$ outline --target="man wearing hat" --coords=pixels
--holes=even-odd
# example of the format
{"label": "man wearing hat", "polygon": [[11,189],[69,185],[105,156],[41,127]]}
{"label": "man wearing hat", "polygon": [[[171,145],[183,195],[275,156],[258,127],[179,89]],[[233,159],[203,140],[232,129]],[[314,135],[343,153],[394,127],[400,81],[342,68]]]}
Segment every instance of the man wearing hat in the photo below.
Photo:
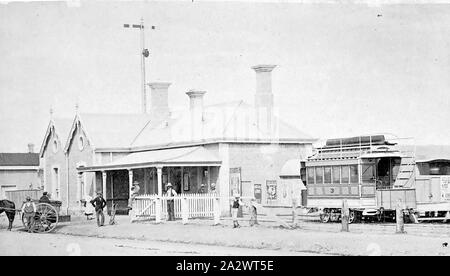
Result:
{"label": "man wearing hat", "polygon": [[139,183],[138,181],[134,181],[132,186],[131,189],[131,193],[128,205],[128,207],[131,211],[132,207],[132,204],[134,200],[139,194],[140,188]]}
{"label": "man wearing hat", "polygon": [[48,203],[48,204],[50,203],[50,199],[47,192],[45,191],[44,190],[43,194],[39,200],[40,203]]}
{"label": "man wearing hat", "polygon": [[[169,218],[168,219],[169,221],[173,221],[175,220],[174,211],[174,200],[172,199],[168,199],[167,202],[167,206],[168,214]],[[177,194],[173,187],[171,183],[168,183],[166,187],[167,187],[166,196],[170,197],[177,196]]]}
{"label": "man wearing hat", "polygon": [[97,223],[99,227],[104,225],[104,222],[105,218],[103,212],[104,207],[107,205],[105,200],[102,195],[102,193],[98,192],[97,195],[97,197],[90,201],[90,202],[95,209],[97,221]]}
{"label": "man wearing hat", "polygon": [[232,209],[233,227],[234,228],[240,227],[239,223],[238,222],[238,211],[240,206],[243,205],[242,200],[241,202],[240,196],[236,191],[234,194],[234,199],[232,203]]}
{"label": "man wearing hat", "polygon": [[31,201],[31,197],[29,196],[26,197],[26,201],[23,205],[22,208],[23,216],[26,222],[26,226],[29,233],[31,233],[33,229],[32,229],[34,225],[34,219],[36,212],[36,207],[35,203]]}

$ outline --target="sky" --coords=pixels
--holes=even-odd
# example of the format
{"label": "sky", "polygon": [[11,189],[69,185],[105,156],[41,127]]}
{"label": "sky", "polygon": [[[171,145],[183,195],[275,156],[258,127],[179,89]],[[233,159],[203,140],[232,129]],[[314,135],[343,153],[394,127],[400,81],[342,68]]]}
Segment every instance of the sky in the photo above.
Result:
{"label": "sky", "polygon": [[165,81],[173,83],[169,89],[169,104],[172,109],[188,107],[188,98],[184,93],[191,89],[206,90],[205,103],[210,104],[241,99],[253,104],[255,89],[255,72],[249,67],[259,64],[276,64],[272,77],[273,91],[278,114],[287,122],[314,137],[321,139],[378,133],[391,133],[401,137],[413,137],[416,144],[450,144],[450,4],[387,5],[268,2],[209,2],[196,0],[192,1],[152,2],[125,1],[119,2],[17,2],[0,4],[0,152],[24,152],[31,141],[39,149],[50,118],[50,107],[54,110],[54,117],[74,118],[76,102],[81,113],[140,113],[140,39],[138,29],[123,29],[123,23],[137,24],[142,16],[146,26],[155,25],[156,29],[145,28],[146,44],[151,56],[146,60],[146,81]]}

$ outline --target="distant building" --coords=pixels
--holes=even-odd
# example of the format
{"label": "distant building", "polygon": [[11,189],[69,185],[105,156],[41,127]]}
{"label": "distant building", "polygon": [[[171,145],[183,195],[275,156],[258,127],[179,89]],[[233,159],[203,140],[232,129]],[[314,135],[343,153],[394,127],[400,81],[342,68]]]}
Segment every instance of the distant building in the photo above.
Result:
{"label": "distant building", "polygon": [[6,198],[6,192],[9,191],[19,190],[38,189],[42,186],[40,175],[41,173],[39,166],[39,154],[33,152],[33,145],[29,144],[29,153],[0,153],[0,198]]}
{"label": "distant building", "polygon": [[[291,171],[301,166],[285,164],[304,160],[312,153],[312,143],[316,140],[284,122],[276,116],[271,85],[271,72],[275,66],[271,65],[252,66],[256,73],[256,84],[255,105],[249,105],[242,101],[233,101],[207,106],[202,103],[206,91],[191,90],[186,93],[190,101],[189,109],[171,112],[168,101],[168,89],[171,83],[159,82],[150,84],[150,108],[147,114],[76,114],[67,132],[67,124],[59,126],[52,121],[45,137],[41,151],[44,165],[45,187],[58,187],[58,196],[63,202],[62,211],[66,208],[68,213],[78,213],[87,195],[94,196],[96,191],[102,191],[109,205],[112,199],[122,208],[126,207],[130,192],[130,182],[139,181],[142,194],[162,194],[166,189],[166,183],[172,183],[178,193],[216,192],[225,199],[221,201],[222,214],[229,213],[229,196],[236,192],[243,196],[258,197],[263,205],[293,205],[286,196],[300,195],[303,188],[299,174]],[[288,171],[288,175],[281,175],[283,168]],[[293,187],[287,184],[296,182],[299,187]],[[64,148],[56,146],[66,140]],[[53,157],[63,152],[64,156]]]}

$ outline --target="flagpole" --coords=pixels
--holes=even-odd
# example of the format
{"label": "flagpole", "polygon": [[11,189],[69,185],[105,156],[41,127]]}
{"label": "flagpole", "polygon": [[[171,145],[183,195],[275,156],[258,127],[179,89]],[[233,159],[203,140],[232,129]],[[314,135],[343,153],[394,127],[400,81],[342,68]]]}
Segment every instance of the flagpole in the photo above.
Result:
{"label": "flagpole", "polygon": [[144,53],[145,49],[145,42],[144,25],[144,21],[142,17],[141,18],[141,29],[140,27],[141,35],[141,43],[142,47],[141,56],[141,63],[142,83],[142,96],[141,94],[142,102],[142,113],[147,113],[147,102],[146,87],[145,68],[145,57]]}

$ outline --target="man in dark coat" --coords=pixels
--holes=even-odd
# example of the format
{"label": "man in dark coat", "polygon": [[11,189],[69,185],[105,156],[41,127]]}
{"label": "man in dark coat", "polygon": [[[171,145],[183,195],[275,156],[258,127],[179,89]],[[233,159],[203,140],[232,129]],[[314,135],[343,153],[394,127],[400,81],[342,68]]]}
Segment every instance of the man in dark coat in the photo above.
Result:
{"label": "man in dark coat", "polygon": [[97,223],[99,227],[104,225],[104,222],[105,218],[103,212],[104,207],[107,205],[105,200],[102,195],[102,193],[97,193],[97,197],[90,201],[90,203],[94,206],[96,214],[97,222]]}
{"label": "man in dark coat", "polygon": [[50,200],[47,192],[43,192],[43,194],[39,200],[40,203],[50,203]]}

